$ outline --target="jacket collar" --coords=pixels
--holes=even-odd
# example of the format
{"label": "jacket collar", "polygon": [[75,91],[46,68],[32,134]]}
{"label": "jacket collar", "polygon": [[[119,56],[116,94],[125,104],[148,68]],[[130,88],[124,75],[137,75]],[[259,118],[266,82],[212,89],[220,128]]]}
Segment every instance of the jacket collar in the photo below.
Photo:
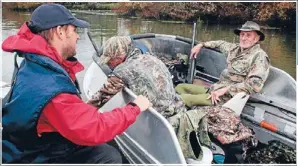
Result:
{"label": "jacket collar", "polygon": [[9,36],[8,38],[3,41],[2,46],[3,51],[12,52],[18,51],[28,53],[32,53],[49,57],[65,69],[72,79],[75,80],[75,74],[83,70],[84,69],[83,65],[79,62],[78,62],[76,58],[73,57],[66,60],[62,58],[54,47],[50,46],[44,38],[31,32],[27,25],[27,23],[24,23],[16,35]]}

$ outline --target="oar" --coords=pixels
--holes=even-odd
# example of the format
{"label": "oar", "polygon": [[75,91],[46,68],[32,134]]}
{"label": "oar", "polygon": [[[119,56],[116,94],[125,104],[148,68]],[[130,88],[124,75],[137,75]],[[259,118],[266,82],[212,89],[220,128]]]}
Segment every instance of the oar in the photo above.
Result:
{"label": "oar", "polygon": [[[188,60],[189,60],[189,66],[187,78],[187,83],[188,83],[192,84],[193,82],[195,72],[196,66],[196,58],[192,58],[191,55],[191,53]],[[196,27],[196,22],[194,22],[193,27],[192,40],[192,44],[191,48],[193,48],[195,44]]]}
{"label": "oar", "polygon": [[243,114],[241,114],[241,117],[261,127],[270,131],[284,136],[292,140],[296,141],[296,137],[295,135],[291,133],[291,134],[284,131],[283,131],[273,124],[268,122],[264,120],[257,120],[254,118],[250,116]]}
{"label": "oar", "polygon": [[99,58],[101,55],[101,54],[97,46],[97,45],[92,38],[91,33],[88,31],[87,30],[87,34],[96,52],[96,53],[98,56]]}

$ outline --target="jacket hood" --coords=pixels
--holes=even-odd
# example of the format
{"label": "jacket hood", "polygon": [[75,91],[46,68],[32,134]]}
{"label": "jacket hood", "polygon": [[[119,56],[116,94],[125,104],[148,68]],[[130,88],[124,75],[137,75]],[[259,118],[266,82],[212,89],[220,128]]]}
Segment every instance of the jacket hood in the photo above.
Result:
{"label": "jacket hood", "polygon": [[44,38],[31,32],[27,25],[27,23],[24,23],[16,35],[9,36],[8,38],[3,41],[2,46],[3,51],[10,52],[14,52],[18,51],[26,53],[32,53],[40,55],[46,56],[52,59],[60,65],[70,74],[71,78],[75,79],[75,73],[82,71],[84,68],[82,64],[77,61],[74,57],[70,60],[66,60],[62,58],[54,47],[50,46]]}

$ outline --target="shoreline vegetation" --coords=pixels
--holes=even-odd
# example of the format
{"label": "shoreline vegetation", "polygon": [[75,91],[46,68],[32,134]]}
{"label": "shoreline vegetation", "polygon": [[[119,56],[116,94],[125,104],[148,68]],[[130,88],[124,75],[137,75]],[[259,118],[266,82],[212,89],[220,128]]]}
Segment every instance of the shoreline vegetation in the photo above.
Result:
{"label": "shoreline vegetation", "polygon": [[[186,22],[201,21],[210,24],[241,24],[248,20],[252,20],[261,24],[264,29],[280,29],[290,31],[296,31],[296,2],[276,2],[272,3],[260,2],[186,2],[121,2],[114,2],[97,3],[91,2],[59,2],[63,5],[72,10],[90,10],[90,12],[98,10],[109,10],[124,17],[135,17],[163,21],[169,21]],[[32,11],[41,4],[41,2],[6,2],[2,3],[4,9],[18,11]]]}

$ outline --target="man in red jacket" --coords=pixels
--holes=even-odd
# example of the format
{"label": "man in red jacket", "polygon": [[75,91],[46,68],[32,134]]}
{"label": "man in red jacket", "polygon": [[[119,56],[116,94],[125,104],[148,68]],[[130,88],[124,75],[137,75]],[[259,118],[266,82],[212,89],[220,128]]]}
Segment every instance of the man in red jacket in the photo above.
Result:
{"label": "man in red jacket", "polygon": [[[122,163],[121,156],[117,150],[106,143],[126,130],[130,125],[134,123],[141,111],[145,111],[151,104],[148,99],[142,96],[138,96],[134,101],[121,108],[116,108],[109,112],[99,113],[97,108],[82,101],[78,93],[74,92],[70,93],[66,90],[61,90],[56,92],[52,86],[64,86],[61,82],[55,83],[56,80],[66,80],[65,85],[73,85],[73,90],[77,88],[74,83],[76,81],[75,74],[83,70],[83,66],[73,57],[76,53],[76,43],[79,38],[76,28],[88,28],[88,23],[82,20],[75,18],[64,6],[56,4],[45,4],[38,7],[33,13],[30,22],[24,23],[17,34],[9,37],[2,43],[2,50],[10,52],[18,52],[24,54],[25,60],[21,66],[14,86],[11,100],[4,107],[5,112],[2,116],[4,137],[3,138],[3,156],[2,158],[4,163],[108,163]],[[29,91],[24,90],[28,96],[22,96],[22,89],[27,86],[30,87],[35,81],[45,81],[39,82],[37,87]],[[31,101],[32,108],[36,105],[36,110],[24,109],[28,105]],[[26,77],[39,78],[39,80],[31,80],[26,83]],[[36,114],[38,118],[30,117],[25,117],[29,113]],[[47,85],[47,80],[54,80],[54,84]],[[44,103],[39,103],[38,96],[40,93],[45,94],[39,98]],[[51,77],[46,77],[44,73],[54,73]],[[56,94],[47,94],[42,90],[47,90]],[[48,99],[42,99],[46,95],[53,96]],[[33,127],[23,128],[25,124]],[[19,115],[19,118],[10,115]],[[34,93],[39,90],[41,89],[39,93]],[[18,128],[18,123],[22,124]]]}

